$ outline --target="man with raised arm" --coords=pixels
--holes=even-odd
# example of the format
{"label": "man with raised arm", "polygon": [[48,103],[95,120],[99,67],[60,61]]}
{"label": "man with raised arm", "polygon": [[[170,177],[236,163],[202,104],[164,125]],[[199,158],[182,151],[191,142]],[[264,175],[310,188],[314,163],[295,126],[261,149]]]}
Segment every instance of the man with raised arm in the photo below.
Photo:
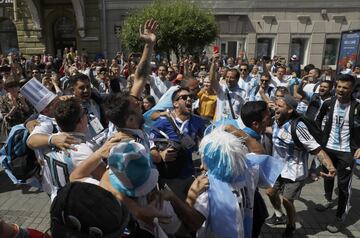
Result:
{"label": "man with raised arm", "polygon": [[209,77],[211,81],[211,84],[218,96],[215,116],[215,120],[220,120],[224,118],[230,118],[234,119],[238,118],[240,114],[241,108],[245,101],[243,97],[245,91],[239,87],[238,83],[240,75],[238,69],[229,69],[226,74],[225,79],[226,77],[226,85],[220,85],[215,73],[216,69],[216,62],[218,59],[218,54],[215,54],[210,68]]}

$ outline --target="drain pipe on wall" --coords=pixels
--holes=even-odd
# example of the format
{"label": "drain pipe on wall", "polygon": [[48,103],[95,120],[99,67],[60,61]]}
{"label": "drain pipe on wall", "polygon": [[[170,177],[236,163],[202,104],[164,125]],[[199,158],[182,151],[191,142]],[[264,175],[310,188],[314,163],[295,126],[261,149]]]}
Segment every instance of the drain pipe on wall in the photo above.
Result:
{"label": "drain pipe on wall", "polygon": [[16,23],[18,19],[17,10],[17,0],[13,0],[13,8],[14,20]]}
{"label": "drain pipe on wall", "polygon": [[103,53],[105,58],[107,58],[107,37],[106,20],[106,6],[105,1],[107,0],[102,0],[102,30],[103,34],[101,35],[103,35],[102,40],[103,38]]}

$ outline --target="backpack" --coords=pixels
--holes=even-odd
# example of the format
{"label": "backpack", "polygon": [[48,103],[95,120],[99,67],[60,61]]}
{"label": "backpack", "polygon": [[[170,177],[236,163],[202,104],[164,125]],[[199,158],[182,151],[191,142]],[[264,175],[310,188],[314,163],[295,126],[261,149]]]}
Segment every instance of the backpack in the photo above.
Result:
{"label": "backpack", "polygon": [[323,133],[317,123],[312,119],[306,116],[302,115],[294,119],[291,123],[291,135],[293,140],[296,147],[302,149],[304,148],[303,144],[301,143],[296,133],[296,128],[299,122],[300,121],[304,123],[308,129],[309,133],[311,134],[318,144],[322,145],[323,135]]}
{"label": "backpack", "polygon": [[[28,136],[29,138],[30,133],[26,127],[22,123],[13,127],[12,128],[6,141],[0,151],[0,161],[3,168],[20,182],[24,182],[28,179],[39,173],[40,169],[40,165],[37,161],[34,151],[29,148],[26,143]],[[8,176],[15,182],[10,175]]]}

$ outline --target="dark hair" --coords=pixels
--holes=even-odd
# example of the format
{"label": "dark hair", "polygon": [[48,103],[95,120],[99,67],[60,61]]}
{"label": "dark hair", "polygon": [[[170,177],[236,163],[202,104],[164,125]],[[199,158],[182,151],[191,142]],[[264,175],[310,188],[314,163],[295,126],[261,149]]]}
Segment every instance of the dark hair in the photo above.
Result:
{"label": "dark hair", "polygon": [[267,103],[263,101],[249,101],[251,102],[247,102],[242,106],[241,111],[241,118],[245,126],[251,128],[253,122],[258,122],[262,121],[262,113],[267,110]]}
{"label": "dark hair", "polygon": [[317,72],[318,76],[318,78],[321,74],[321,70],[318,68],[314,68],[310,70],[315,70]]}
{"label": "dark hair", "polygon": [[243,64],[242,62],[239,66],[239,70],[241,66],[246,66],[248,71],[249,69],[249,65],[248,64],[243,62]]}
{"label": "dark hair", "polygon": [[106,67],[102,67],[99,69],[99,73],[103,72],[107,73],[105,72],[109,72],[108,71]]}
{"label": "dark hair", "polygon": [[153,96],[149,95],[143,98],[147,100],[147,101],[153,105],[157,104],[156,103],[155,98]]}
{"label": "dark hair", "polygon": [[109,121],[110,121],[118,128],[123,128],[125,127],[127,118],[132,114],[132,108],[130,108],[130,100],[131,94],[130,96],[128,92],[121,92],[110,95],[109,97],[105,103],[105,114]]}
{"label": "dark hair", "polygon": [[90,80],[88,76],[84,74],[80,73],[78,74],[76,74],[72,76],[70,76],[68,86],[71,87],[75,86],[78,81],[89,81],[90,83]]}
{"label": "dark hair", "polygon": [[226,73],[231,72],[237,73],[236,74],[236,79],[239,79],[240,77],[240,71],[234,68],[229,69]]}
{"label": "dark hair", "polygon": [[286,73],[286,67],[282,65],[280,65],[276,68],[276,72],[281,68],[285,70]]}
{"label": "dark hair", "polygon": [[84,114],[84,108],[83,110],[79,99],[73,97],[69,99],[64,101],[60,101],[55,109],[54,113],[55,119],[61,130],[65,132],[70,132],[74,131],[78,123]]}
{"label": "dark hair", "polygon": [[270,80],[271,79],[271,75],[267,72],[266,72],[262,74],[261,74],[260,78],[263,77],[265,77],[269,79]]}
{"label": "dark hair", "polygon": [[327,83],[328,84],[330,89],[332,89],[334,85],[334,83],[332,81],[328,80],[322,80],[319,85],[323,83]]}
{"label": "dark hair", "polygon": [[351,82],[352,86],[354,86],[356,81],[355,77],[349,74],[341,74],[337,76],[336,82],[340,81],[347,82]]}
{"label": "dark hair", "polygon": [[315,68],[316,67],[312,64],[309,64],[305,66],[304,69],[305,72],[309,72],[310,70]]}
{"label": "dark hair", "polygon": [[284,94],[284,95],[289,94],[289,91],[287,87],[282,86],[278,86],[276,90],[275,89],[275,94],[276,96],[276,92],[280,91],[280,92]]}
{"label": "dark hair", "polygon": [[8,78],[10,79],[5,80],[4,84],[4,88],[7,89],[14,87],[19,87],[20,85],[19,81],[16,80],[12,77]]}
{"label": "dark hair", "polygon": [[175,91],[174,92],[172,95],[171,100],[172,98],[172,102],[176,101],[178,97],[180,92],[184,90],[190,92],[190,89],[187,87],[181,87]]}

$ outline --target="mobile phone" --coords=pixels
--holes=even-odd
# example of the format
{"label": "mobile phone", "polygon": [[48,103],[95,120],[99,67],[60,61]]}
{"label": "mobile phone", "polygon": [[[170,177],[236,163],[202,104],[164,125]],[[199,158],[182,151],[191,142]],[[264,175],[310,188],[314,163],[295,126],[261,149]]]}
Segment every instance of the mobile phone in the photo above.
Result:
{"label": "mobile phone", "polygon": [[214,54],[218,54],[219,52],[219,46],[218,45],[214,45],[213,48],[213,52]]}

